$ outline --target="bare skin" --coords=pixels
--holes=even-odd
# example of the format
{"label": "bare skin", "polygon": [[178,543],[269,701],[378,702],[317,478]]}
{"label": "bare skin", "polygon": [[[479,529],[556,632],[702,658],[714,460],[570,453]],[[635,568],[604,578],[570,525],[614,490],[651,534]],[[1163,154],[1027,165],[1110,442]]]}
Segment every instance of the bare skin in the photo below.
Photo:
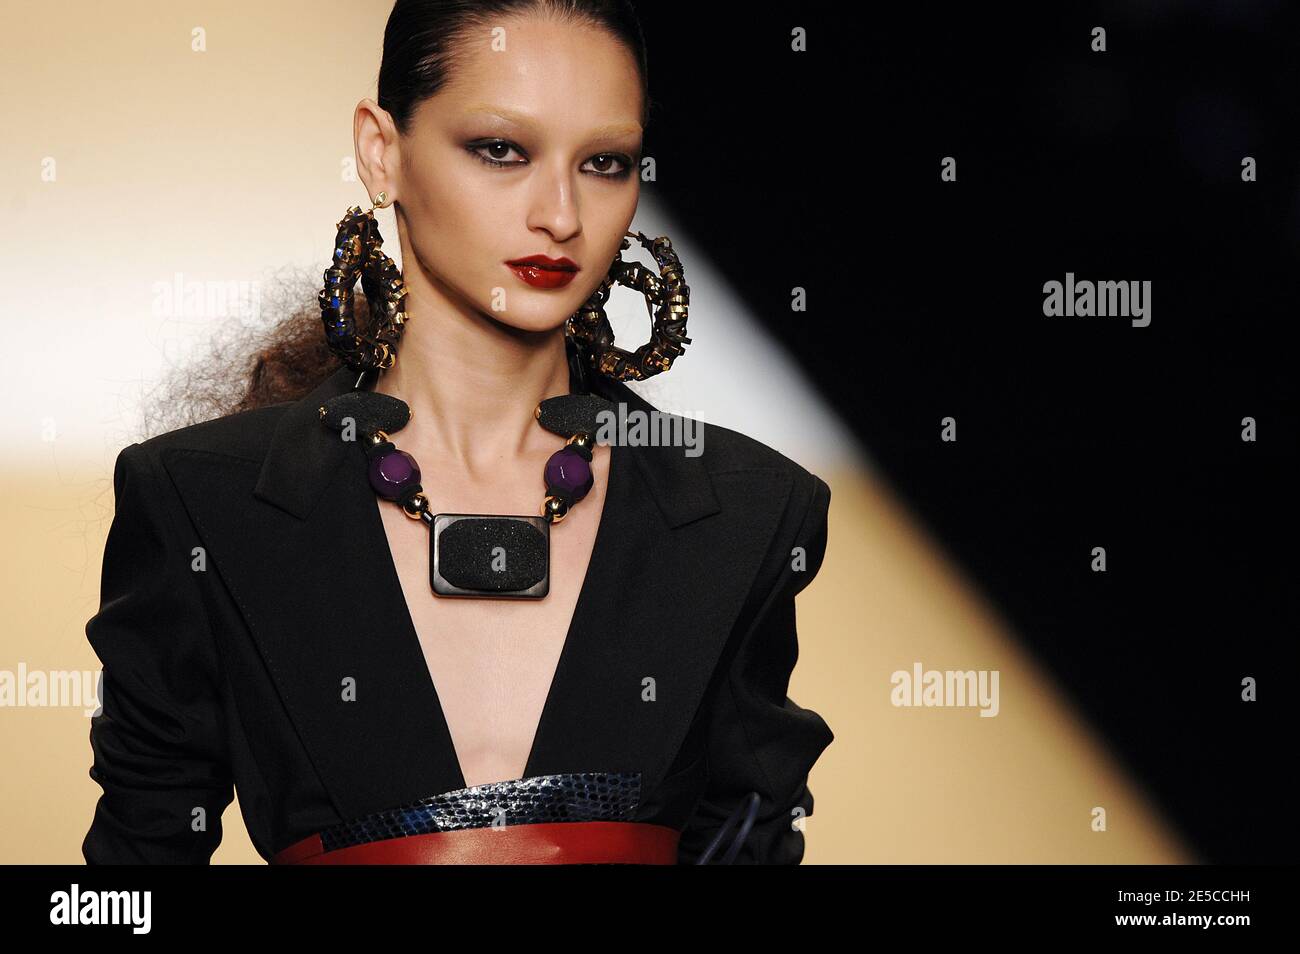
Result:
{"label": "bare skin", "polygon": [[[642,138],[640,85],[634,58],[615,38],[594,28],[530,17],[504,19],[467,41],[450,83],[422,105],[407,136],[398,135],[389,114],[369,98],[358,104],[353,121],[359,173],[371,197],[382,191],[394,202],[409,317],[395,368],[381,375],[375,390],[401,398],[413,408],[413,420],[393,439],[421,463],[422,484],[436,512],[541,514],[543,465],[564,440],[538,427],[533,410],[542,399],[569,392],[562,323],[592,294],[613,259],[637,209]],[[594,489],[551,529],[551,588],[542,601],[439,598],[429,590],[429,531],[394,505],[377,499],[393,560],[468,786],[522,777],[586,572],[607,493],[610,447],[594,449]],[[581,269],[564,288],[539,289],[525,283],[503,263],[535,254],[572,259]],[[492,50],[492,27],[505,27],[506,50]],[[524,119],[514,123],[490,114],[492,106]],[[508,164],[494,168],[470,150]],[[506,145],[470,147],[497,138]]]}

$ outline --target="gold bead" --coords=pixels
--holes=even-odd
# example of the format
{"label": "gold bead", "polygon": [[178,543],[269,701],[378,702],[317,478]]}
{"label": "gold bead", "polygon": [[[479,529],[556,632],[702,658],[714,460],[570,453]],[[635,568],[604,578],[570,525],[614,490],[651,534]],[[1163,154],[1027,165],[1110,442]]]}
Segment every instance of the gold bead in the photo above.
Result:
{"label": "gold bead", "polygon": [[[405,503],[402,507],[403,512],[409,517],[413,519],[420,519],[422,514],[428,507],[428,501],[423,493],[418,493],[409,500],[409,508]],[[410,509],[412,506],[414,510]]]}
{"label": "gold bead", "polygon": [[543,509],[543,515],[552,523],[557,523],[561,521],[567,513],[568,509],[563,500],[553,495],[545,498]]}

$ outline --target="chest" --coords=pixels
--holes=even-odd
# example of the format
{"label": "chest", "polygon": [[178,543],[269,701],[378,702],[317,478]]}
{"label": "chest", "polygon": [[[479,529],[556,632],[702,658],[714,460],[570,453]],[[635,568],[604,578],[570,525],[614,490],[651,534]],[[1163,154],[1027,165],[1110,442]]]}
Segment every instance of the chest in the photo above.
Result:
{"label": "chest", "polygon": [[[595,480],[592,490],[561,521],[550,526],[550,590],[541,600],[453,598],[434,595],[429,586],[429,532],[422,522],[407,518],[396,505],[377,500],[392,559],[428,672],[438,698],[467,786],[522,778],[569,632],[589,565],[603,510],[607,483],[609,447],[597,447],[593,461]],[[443,499],[447,503],[435,509],[448,512],[509,512],[487,499]],[[425,482],[432,501],[440,499],[435,488]]]}

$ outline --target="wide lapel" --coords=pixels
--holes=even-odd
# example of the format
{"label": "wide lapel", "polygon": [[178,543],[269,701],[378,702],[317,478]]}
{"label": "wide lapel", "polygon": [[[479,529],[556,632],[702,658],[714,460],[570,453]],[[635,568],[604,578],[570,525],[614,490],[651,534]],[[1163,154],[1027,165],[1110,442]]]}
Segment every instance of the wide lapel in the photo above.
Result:
{"label": "wide lapel", "polygon": [[[777,468],[737,469],[713,478],[706,463],[710,436],[705,424],[704,455],[688,457],[681,446],[618,445],[611,448],[615,463],[589,570],[530,755],[525,775],[601,770],[640,771],[650,787],[667,772],[681,746],[777,526],[791,488],[790,474]],[[631,411],[650,413],[656,410],[627,386],[598,377],[591,389]]]}
{"label": "wide lapel", "polygon": [[[350,388],[356,375],[344,368],[282,414],[263,463],[249,462],[199,451],[173,450],[163,456],[216,568],[237,603],[326,790],[344,819],[460,786],[460,774],[452,741],[407,611],[360,449],[321,425],[316,408],[325,399]],[[345,694],[354,686],[355,702]]]}

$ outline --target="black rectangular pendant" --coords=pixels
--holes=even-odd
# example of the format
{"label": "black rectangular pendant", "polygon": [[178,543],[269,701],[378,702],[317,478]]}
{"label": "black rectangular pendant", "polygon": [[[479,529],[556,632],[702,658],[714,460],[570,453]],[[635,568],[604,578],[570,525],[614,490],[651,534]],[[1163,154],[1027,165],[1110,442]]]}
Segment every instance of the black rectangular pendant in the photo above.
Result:
{"label": "black rectangular pendant", "polygon": [[542,516],[482,514],[435,514],[430,525],[430,584],[436,595],[482,598],[538,599],[549,593],[549,522]]}

